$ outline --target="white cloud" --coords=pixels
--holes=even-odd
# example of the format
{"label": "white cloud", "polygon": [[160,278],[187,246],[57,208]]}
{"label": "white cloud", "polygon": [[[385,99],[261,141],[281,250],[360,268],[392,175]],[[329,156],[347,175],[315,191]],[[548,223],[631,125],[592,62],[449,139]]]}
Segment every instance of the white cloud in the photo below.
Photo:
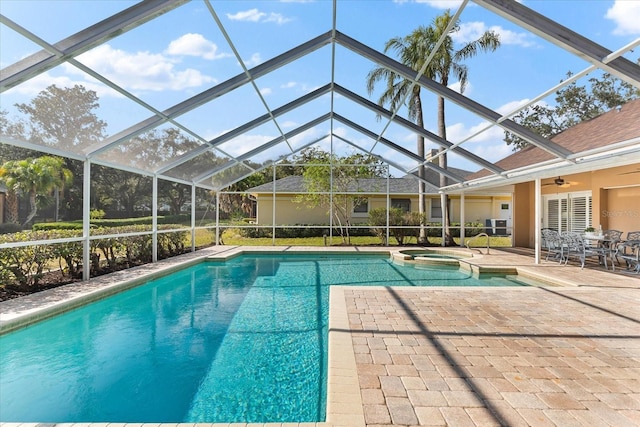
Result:
{"label": "white cloud", "polygon": [[123,50],[113,48],[106,44],[98,47],[79,56],[78,60],[128,90],[135,91],[148,91],[179,90],[201,86],[215,81],[212,77],[204,75],[200,71],[190,68],[179,70],[175,67],[176,61],[159,54],[144,52],[130,53]]}
{"label": "white cloud", "polygon": [[[30,97],[34,97],[47,87],[51,85],[55,85],[60,88],[69,88],[77,85],[81,85],[89,90],[95,91],[99,98],[110,97],[124,97],[120,93],[112,89],[93,80],[73,79],[68,76],[52,76],[49,72],[45,72],[34,77],[6,91],[5,95],[18,94],[25,95]],[[67,68],[73,68],[77,71],[79,70],[67,65]]]}
{"label": "white cloud", "polygon": [[261,12],[256,8],[245,11],[241,11],[234,14],[227,14],[227,17],[231,20],[241,21],[258,22],[267,14],[263,12]]}
{"label": "white cloud", "polygon": [[614,21],[616,25],[613,33],[617,35],[629,35],[640,34],[640,2],[636,1],[620,0],[616,0],[611,8],[606,13],[605,17]]}
{"label": "white cloud", "polygon": [[503,115],[511,113],[513,111],[521,106],[522,106],[530,101],[530,99],[526,98],[525,99],[512,101],[499,107],[495,111],[502,115]]}
{"label": "white cloud", "polygon": [[298,123],[294,121],[289,120],[281,123],[280,124],[281,128],[291,129],[296,127],[300,125]]}
{"label": "white cloud", "polygon": [[253,67],[263,62],[260,54],[258,53],[253,53],[250,59],[244,61],[246,67],[249,68]]}
{"label": "white cloud", "polygon": [[273,91],[272,89],[267,87],[268,88],[264,88],[260,89],[260,93],[264,96],[270,95],[274,92]]}
{"label": "white cloud", "polygon": [[274,22],[280,25],[291,21],[291,19],[287,18],[282,15],[278,13],[268,13],[259,11],[256,7],[245,11],[241,11],[234,14],[227,14],[227,17],[231,20],[237,21],[258,22]]}
{"label": "white cloud", "polygon": [[293,19],[287,18],[282,15],[278,13],[270,13],[263,22],[274,22],[278,24],[279,25],[289,22]]}
{"label": "white cloud", "polygon": [[298,83],[294,81],[290,81],[286,83],[281,85],[280,87],[284,89],[288,89],[296,87],[298,84]]}
{"label": "white cloud", "polygon": [[459,31],[452,34],[452,39],[457,43],[463,44],[476,40],[486,31],[492,31],[499,35],[501,44],[506,45],[516,45],[524,47],[531,47],[536,45],[531,34],[522,32],[518,33],[510,30],[505,29],[499,26],[492,26],[488,27],[484,22],[474,21],[474,22],[461,23]]}
{"label": "white cloud", "polygon": [[272,140],[276,136],[243,134],[237,137],[230,143],[221,144],[221,147],[225,152],[235,157],[242,155]]}
{"label": "white cloud", "polygon": [[218,46],[214,43],[208,40],[200,34],[188,33],[175,40],[171,41],[166,51],[167,54],[180,56],[184,55],[200,57],[209,60],[218,59],[231,56],[229,53],[218,53]]}
{"label": "white cloud", "polygon": [[[469,96],[473,91],[473,87],[471,83],[467,81],[465,88],[464,95]],[[447,86],[451,89],[461,94],[460,89],[461,85],[459,81]]]}

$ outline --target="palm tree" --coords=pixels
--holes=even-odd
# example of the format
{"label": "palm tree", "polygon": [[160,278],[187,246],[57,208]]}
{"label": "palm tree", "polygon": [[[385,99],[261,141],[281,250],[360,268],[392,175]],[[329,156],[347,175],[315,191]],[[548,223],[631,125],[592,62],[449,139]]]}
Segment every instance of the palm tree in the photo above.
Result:
{"label": "palm tree", "polygon": [[[412,86],[410,81],[385,67],[376,67],[367,75],[367,89],[370,96],[374,92],[375,84],[379,81],[387,82],[385,89],[378,99],[378,103],[381,107],[389,103],[389,109],[394,113],[398,111],[405,99],[407,100],[409,119],[415,121],[418,126],[424,127],[422,104],[420,94],[420,86],[416,85]],[[431,29],[423,27],[419,27],[406,37],[395,37],[386,42],[384,50],[385,54],[391,50],[395,51],[401,59],[402,63],[417,71],[423,68],[424,62],[428,56],[430,43],[432,36],[430,35]],[[424,195],[425,191],[425,167],[421,164],[418,169],[419,183],[419,212],[422,218],[426,211],[426,207]],[[417,134],[417,155],[424,160],[425,156],[424,136]],[[421,226],[420,235],[420,241],[424,242],[426,238],[425,229]]]}
{"label": "palm tree", "polygon": [[[28,195],[30,206],[30,212],[22,226],[24,227],[33,219],[37,212],[37,196],[45,195],[56,189],[60,189],[72,182],[72,174],[70,170],[64,167],[64,160],[58,157],[48,156],[44,156],[34,159],[28,159],[5,162],[0,169],[0,181],[4,182],[12,199],[17,199],[17,194],[21,193]],[[9,218],[16,222],[18,218],[17,209],[17,203],[9,205]]]}
{"label": "palm tree", "polygon": [[[460,92],[464,92],[467,83],[468,67],[459,61],[475,56],[480,51],[495,51],[500,44],[499,36],[492,31],[486,31],[476,40],[468,43],[456,50],[451,35],[460,30],[459,20],[448,29],[452,16],[448,9],[443,15],[437,16],[429,27],[421,26],[407,36],[393,38],[386,43],[384,51],[395,50],[403,64],[417,71],[425,67],[425,62],[440,39],[444,38],[432,60],[426,66],[423,76],[437,81],[446,87],[449,83],[449,78],[452,74],[460,82]],[[371,95],[377,81],[386,81],[386,87],[378,101],[381,106],[388,104],[391,111],[396,112],[401,106],[401,102],[407,97],[408,101],[409,119],[414,120],[418,126],[424,127],[421,97],[419,85],[412,86],[410,81],[395,73],[382,67],[377,67],[367,75],[367,89]],[[445,107],[443,97],[438,96],[437,114],[438,118],[438,133],[441,138],[446,139]],[[449,198],[445,195],[445,202],[442,208],[442,216],[445,223],[445,245],[453,245],[454,241],[450,233]],[[422,215],[427,211],[424,198],[424,184],[421,180],[419,187],[419,210]],[[417,135],[417,153],[421,158],[425,159],[424,137]],[[439,155],[439,167],[447,169],[446,152]],[[425,178],[425,167],[421,164],[418,172],[421,179]],[[446,176],[440,174],[440,186],[446,186]],[[421,230],[420,238],[424,242],[424,230]]]}

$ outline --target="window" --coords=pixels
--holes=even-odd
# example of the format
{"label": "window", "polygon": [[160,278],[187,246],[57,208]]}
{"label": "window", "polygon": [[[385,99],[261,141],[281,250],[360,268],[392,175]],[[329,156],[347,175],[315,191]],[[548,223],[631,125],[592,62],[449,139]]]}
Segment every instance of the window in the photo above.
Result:
{"label": "window", "polygon": [[353,213],[357,215],[364,215],[368,214],[369,207],[368,204],[368,198],[356,197],[353,200]]}
{"label": "window", "polygon": [[398,208],[402,209],[403,212],[410,212],[411,203],[410,199],[391,199],[391,207],[394,208]]}
{"label": "window", "polygon": [[576,231],[580,232],[592,224],[592,198],[590,192],[582,192],[578,193],[569,193],[558,195],[546,196],[544,205],[545,209],[545,219],[544,223],[546,227],[554,229],[558,231]]}
{"label": "window", "polygon": [[442,218],[441,198],[432,198],[431,200],[431,204],[430,219],[436,219],[441,220]]}

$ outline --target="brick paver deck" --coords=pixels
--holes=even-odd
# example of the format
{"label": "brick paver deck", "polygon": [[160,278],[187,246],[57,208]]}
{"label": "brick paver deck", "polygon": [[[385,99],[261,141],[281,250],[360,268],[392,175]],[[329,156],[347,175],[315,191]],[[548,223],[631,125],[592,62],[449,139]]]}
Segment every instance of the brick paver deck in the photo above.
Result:
{"label": "brick paver deck", "polygon": [[365,416],[366,425],[537,426],[640,426],[640,290],[631,288],[441,288],[350,288],[344,290]]}

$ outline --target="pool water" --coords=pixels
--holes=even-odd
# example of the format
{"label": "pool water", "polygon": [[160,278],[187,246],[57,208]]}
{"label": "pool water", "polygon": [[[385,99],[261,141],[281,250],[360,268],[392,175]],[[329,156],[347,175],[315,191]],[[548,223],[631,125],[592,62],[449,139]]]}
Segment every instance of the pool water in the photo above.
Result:
{"label": "pool water", "polygon": [[276,256],[242,256],[226,262],[205,262],[31,326],[0,337],[0,422],[243,422],[248,423],[325,421],[329,285],[450,286],[524,285],[513,278],[478,279],[459,269],[401,266],[381,256],[355,256],[282,255]]}

